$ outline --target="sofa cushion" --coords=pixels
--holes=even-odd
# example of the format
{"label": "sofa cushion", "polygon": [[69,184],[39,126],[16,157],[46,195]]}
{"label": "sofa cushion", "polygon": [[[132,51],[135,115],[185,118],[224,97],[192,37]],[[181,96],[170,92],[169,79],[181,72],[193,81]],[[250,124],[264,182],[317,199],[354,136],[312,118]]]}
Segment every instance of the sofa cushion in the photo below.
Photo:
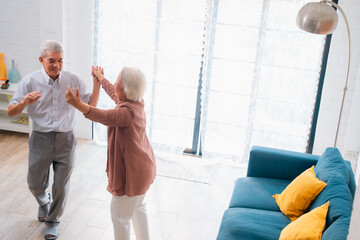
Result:
{"label": "sofa cushion", "polygon": [[326,148],[326,149],[322,155],[321,155],[315,168],[315,173],[318,178],[323,181],[326,182],[333,176],[343,176],[348,184],[349,184],[349,176],[347,168],[343,159],[338,149],[336,148]]}
{"label": "sofa cushion", "polygon": [[270,148],[257,146],[253,146],[250,151],[248,167],[246,176],[251,177],[259,177],[292,180],[294,179],[304,171],[312,166],[316,164],[320,156],[292,151],[285,150],[281,149]]}
{"label": "sofa cushion", "polygon": [[323,240],[346,240],[349,230],[350,221],[350,217],[348,216],[343,216],[339,218],[328,227],[323,234],[322,239]]}
{"label": "sofa cushion", "polygon": [[291,221],[294,221],[309,209],[311,203],[323,189],[326,185],[326,183],[318,179],[315,175],[314,170],[314,166],[312,166],[297,177],[291,182],[281,194],[276,194],[272,197],[274,197],[281,211],[285,216],[289,217]]}
{"label": "sofa cushion", "polygon": [[351,193],[353,198],[354,198],[355,195],[356,185],[354,174],[352,169],[351,164],[349,161],[345,161],[345,165],[346,165],[349,176],[349,189]]}
{"label": "sofa cushion", "polygon": [[353,199],[346,182],[344,178],[340,176],[335,176],[330,178],[327,185],[314,201],[309,210],[311,210],[322,205],[328,201],[330,201],[330,203],[327,218],[327,227],[333,223],[334,221],[342,216],[346,216],[351,217],[352,205]]}
{"label": "sofa cushion", "polygon": [[224,213],[219,232],[217,240],[227,240],[231,239],[246,240],[278,240],[282,229],[286,227],[291,221],[280,212],[269,211],[265,210],[254,209],[240,208],[229,208]]}
{"label": "sofa cushion", "polygon": [[260,209],[265,210],[276,211],[280,211],[280,210],[273,197],[274,194],[282,192],[290,182],[289,180],[276,179],[253,177],[246,177],[244,178],[240,178],[236,180],[233,192],[229,207],[232,208],[238,207]]}
{"label": "sofa cushion", "polygon": [[279,240],[295,240],[300,239],[317,240],[321,239],[322,234],[324,229],[326,220],[326,216],[328,211],[329,201],[321,206],[316,208],[309,212],[302,215],[298,219],[291,223],[282,230]]}

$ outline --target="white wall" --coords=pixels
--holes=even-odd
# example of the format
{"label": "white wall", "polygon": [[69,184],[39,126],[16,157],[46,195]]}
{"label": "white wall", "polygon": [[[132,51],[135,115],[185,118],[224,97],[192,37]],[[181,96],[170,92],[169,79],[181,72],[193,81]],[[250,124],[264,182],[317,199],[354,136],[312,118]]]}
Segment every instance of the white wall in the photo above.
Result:
{"label": "white wall", "polygon": [[0,0],[0,52],[5,53],[5,60],[7,69],[11,69],[11,60],[14,59],[17,67],[22,77],[27,74],[40,67],[38,59],[39,55],[40,31],[40,25],[39,6],[38,1],[28,0],[18,1]]}
{"label": "white wall", "polygon": [[[339,20],[337,28],[333,34],[324,85],[323,92],[315,138],[314,151],[315,154],[320,154],[324,151],[326,147],[333,146],[334,142],[338,119],[342,98],[343,89],[345,84],[346,74],[348,59],[348,40],[346,27],[344,19],[339,11]],[[338,147],[346,159],[352,161],[352,165],[355,170],[357,155],[354,153],[358,153],[360,149],[360,110],[359,106],[360,94],[359,78],[360,60],[360,15],[358,14],[360,10],[360,1],[354,0],[339,0],[339,4],[343,9],[347,17],[350,26],[352,46],[352,56],[348,87],[349,87],[346,95],[343,115],[340,127]]]}
{"label": "white wall", "polygon": [[[17,69],[22,77],[42,67],[38,59],[40,54],[39,49],[42,42],[47,39],[54,39],[63,42],[65,48],[64,59],[64,69],[74,72],[82,78],[86,83],[89,91],[92,91],[92,79],[90,73],[93,60],[92,56],[93,42],[93,0],[78,0],[74,1],[66,0],[0,0],[0,52],[5,53],[5,60],[7,69],[11,69],[11,60],[15,59]],[[78,113],[77,118],[77,125],[75,129],[78,137],[89,139],[91,138],[91,122]]]}

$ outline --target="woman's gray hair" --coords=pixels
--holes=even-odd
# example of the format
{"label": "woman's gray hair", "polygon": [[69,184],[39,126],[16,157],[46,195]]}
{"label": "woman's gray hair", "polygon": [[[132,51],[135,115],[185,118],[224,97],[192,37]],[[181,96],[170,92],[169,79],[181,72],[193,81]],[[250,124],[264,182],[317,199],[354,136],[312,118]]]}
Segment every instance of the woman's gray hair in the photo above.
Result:
{"label": "woman's gray hair", "polygon": [[60,52],[63,53],[63,45],[59,42],[55,40],[45,40],[42,44],[40,48],[40,54],[43,59],[46,55],[46,51],[56,52]]}
{"label": "woman's gray hair", "polygon": [[146,85],[146,78],[142,71],[140,69],[133,67],[125,67],[121,70],[120,75],[120,77],[124,91],[128,99],[134,101],[138,101],[142,99],[145,93]]}

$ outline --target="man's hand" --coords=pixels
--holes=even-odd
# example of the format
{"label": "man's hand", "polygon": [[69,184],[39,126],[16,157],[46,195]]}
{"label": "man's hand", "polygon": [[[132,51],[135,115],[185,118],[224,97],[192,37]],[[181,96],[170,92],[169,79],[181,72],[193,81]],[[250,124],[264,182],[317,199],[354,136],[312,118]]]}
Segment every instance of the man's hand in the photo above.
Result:
{"label": "man's hand", "polygon": [[35,103],[41,97],[41,93],[38,91],[33,91],[35,92],[31,92],[26,95],[23,100],[16,104],[11,104],[8,108],[7,114],[11,117],[18,115],[23,111],[26,106]]}
{"label": "man's hand", "polygon": [[25,105],[26,106],[30,104],[32,104],[36,102],[41,96],[41,93],[38,91],[33,91],[35,92],[31,92],[27,94],[23,100]]}

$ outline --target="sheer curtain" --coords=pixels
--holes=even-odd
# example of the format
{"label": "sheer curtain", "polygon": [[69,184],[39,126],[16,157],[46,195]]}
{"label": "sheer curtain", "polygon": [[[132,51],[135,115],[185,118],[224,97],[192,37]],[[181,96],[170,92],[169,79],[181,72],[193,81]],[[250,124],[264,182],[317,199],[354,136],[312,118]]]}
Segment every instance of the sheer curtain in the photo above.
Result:
{"label": "sheer curtain", "polygon": [[[148,135],[154,147],[177,152],[181,152],[185,146],[191,145],[197,86],[199,76],[203,31],[203,25],[206,5],[206,1],[195,1],[189,0],[175,1],[163,0],[159,1],[123,0],[99,0],[98,51],[98,64],[104,67],[106,77],[113,82],[123,66],[136,66],[143,70],[148,81],[145,99],[148,128]],[[95,141],[104,142],[106,133],[103,127],[95,123]],[[109,107],[108,103],[101,99],[104,104],[100,107]],[[100,94],[102,98],[106,94]]]}
{"label": "sheer curtain", "polygon": [[222,1],[214,1],[216,23],[212,28],[216,28],[214,36],[213,53],[208,71],[206,89],[203,103],[202,126],[203,156],[229,158],[239,162],[248,160],[248,154],[252,145],[258,145],[305,152],[310,129],[322,57],[322,51],[325,37],[308,34],[297,29],[295,20],[298,9],[303,5],[305,1],[291,0],[272,0],[250,1],[232,0]]}
{"label": "sheer curtain", "polygon": [[[249,150],[252,145],[268,146],[304,152],[307,144],[321,65],[324,37],[301,32],[295,25],[296,12],[307,1],[291,0],[189,0],[185,1],[165,0],[99,0],[98,12],[97,63],[104,67],[106,77],[113,82],[123,66],[133,65],[142,69],[148,80],[148,88],[145,99],[149,138],[155,149],[180,153],[186,148],[191,147],[194,136],[194,118],[200,117],[200,134],[202,155],[206,157],[228,158],[238,162],[246,161]],[[106,143],[106,128],[95,123],[94,132],[94,140]],[[199,116],[195,116],[195,111],[200,75],[201,77],[201,111]],[[99,103],[101,108],[113,107],[103,92]]]}

